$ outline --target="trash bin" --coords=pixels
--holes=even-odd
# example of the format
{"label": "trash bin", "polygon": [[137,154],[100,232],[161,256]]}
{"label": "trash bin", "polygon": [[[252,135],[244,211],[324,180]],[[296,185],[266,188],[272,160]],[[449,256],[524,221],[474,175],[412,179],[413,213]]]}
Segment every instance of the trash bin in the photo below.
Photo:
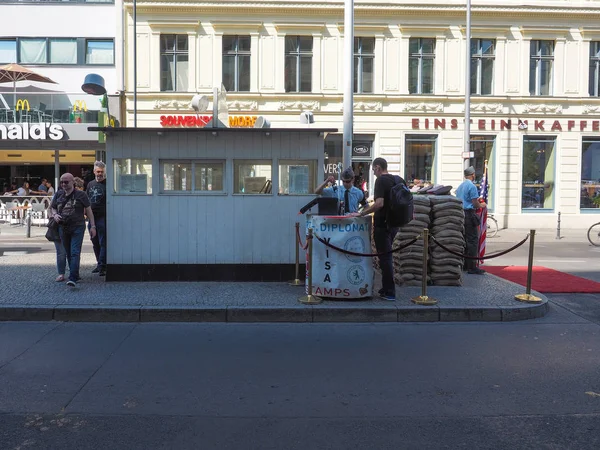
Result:
{"label": "trash bin", "polygon": [[352,299],[367,298],[372,296],[373,281],[374,276],[372,258],[343,253],[327,246],[316,238],[318,237],[338,248],[356,253],[367,254],[371,253],[371,245],[370,241],[372,224],[371,217],[352,217],[307,215],[307,230],[312,227],[314,236],[313,242],[312,269],[312,276],[313,294],[317,296],[339,299]]}

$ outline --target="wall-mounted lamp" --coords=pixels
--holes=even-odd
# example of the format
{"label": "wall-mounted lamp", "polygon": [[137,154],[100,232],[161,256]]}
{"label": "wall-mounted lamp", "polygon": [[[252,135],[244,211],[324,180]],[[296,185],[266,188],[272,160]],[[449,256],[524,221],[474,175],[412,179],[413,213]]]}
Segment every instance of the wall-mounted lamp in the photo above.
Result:
{"label": "wall-mounted lamp", "polygon": [[164,134],[164,132],[160,131],[158,131],[157,134],[159,136],[163,136]]}
{"label": "wall-mounted lamp", "polygon": [[216,131],[212,131],[211,134],[216,137],[217,135],[218,137],[218,132]]}
{"label": "wall-mounted lamp", "polygon": [[265,132],[265,136],[267,136],[267,137],[271,135],[271,133],[269,132]]}

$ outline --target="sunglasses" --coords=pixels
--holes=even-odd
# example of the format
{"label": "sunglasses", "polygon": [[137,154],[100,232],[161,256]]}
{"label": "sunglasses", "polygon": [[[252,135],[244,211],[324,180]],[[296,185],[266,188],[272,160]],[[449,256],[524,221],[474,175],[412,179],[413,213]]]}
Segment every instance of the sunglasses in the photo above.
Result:
{"label": "sunglasses", "polygon": [[353,180],[342,180],[343,183],[352,183]]}
{"label": "sunglasses", "polygon": [[65,184],[63,185],[67,185],[71,182],[69,181],[65,181],[61,180],[60,183],[61,185]]}

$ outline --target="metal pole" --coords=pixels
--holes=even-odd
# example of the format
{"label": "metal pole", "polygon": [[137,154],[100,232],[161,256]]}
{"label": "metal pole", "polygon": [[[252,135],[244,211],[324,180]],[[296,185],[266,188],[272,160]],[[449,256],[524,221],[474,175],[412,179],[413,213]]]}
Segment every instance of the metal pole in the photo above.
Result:
{"label": "metal pole", "polygon": [[519,294],[515,296],[516,300],[529,303],[538,303],[542,301],[542,299],[538,297],[531,294],[532,270],[534,254],[535,235],[536,231],[534,230],[530,230],[530,241],[528,261],[528,270],[527,275],[526,294]]}
{"label": "metal pole", "polygon": [[29,238],[31,237],[31,213],[29,210],[25,210],[23,211],[27,214],[26,225],[26,237]]}
{"label": "metal pole", "polygon": [[54,153],[54,161],[55,181],[54,186],[55,192],[59,189],[60,185],[59,186],[60,173],[59,150],[55,150]]}
{"label": "metal pole", "polygon": [[561,229],[561,214],[559,210],[558,214],[557,229],[556,239],[559,240],[561,239],[560,233]]}
{"label": "metal pole", "polygon": [[[134,127],[138,128],[137,127],[137,1],[133,0],[133,86],[133,92],[134,96],[133,100],[134,116]],[[109,126],[110,124],[110,115],[109,117]]]}
{"label": "metal pole", "polygon": [[351,165],[351,159],[353,132],[353,98],[354,76],[354,0],[345,0],[344,19],[344,61],[343,65],[344,69],[343,126],[343,152],[342,171]]}
{"label": "metal pole", "polygon": [[300,247],[299,236],[299,226],[300,226],[299,222],[295,222],[295,229],[296,232],[295,237],[295,244],[296,242],[295,251],[295,279],[289,282],[289,285],[294,286],[303,286],[304,282],[299,279],[299,251]]}
{"label": "metal pole", "polygon": [[413,303],[421,305],[433,305],[437,304],[437,300],[431,297],[427,297],[427,285],[428,263],[428,251],[429,229],[424,227],[423,232],[423,257],[422,280],[422,290],[421,295],[413,298],[412,301]]}
{"label": "metal pole", "polygon": [[322,302],[322,299],[313,295],[312,294],[312,271],[313,237],[313,232],[312,228],[309,228],[309,233],[307,237],[308,251],[308,259],[307,264],[308,268],[307,273],[307,278],[308,286],[307,295],[299,298],[299,302],[306,304],[318,304]]}
{"label": "metal pole", "polygon": [[470,165],[469,161],[470,147],[470,101],[471,79],[470,50],[471,28],[471,0],[466,0],[466,10],[465,51],[465,109],[464,142],[464,146],[465,158],[463,158],[464,170]]}

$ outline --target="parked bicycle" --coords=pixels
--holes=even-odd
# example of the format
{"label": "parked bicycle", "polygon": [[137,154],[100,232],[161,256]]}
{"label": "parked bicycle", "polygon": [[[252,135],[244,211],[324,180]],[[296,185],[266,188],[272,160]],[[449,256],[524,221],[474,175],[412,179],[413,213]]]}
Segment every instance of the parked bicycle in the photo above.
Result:
{"label": "parked bicycle", "polygon": [[590,243],[595,246],[599,246],[600,248],[600,222],[594,224],[588,229],[587,236]]}
{"label": "parked bicycle", "polygon": [[498,223],[494,216],[493,215],[488,213],[487,220],[487,229],[486,231],[487,237],[493,237],[497,234],[498,230]]}

